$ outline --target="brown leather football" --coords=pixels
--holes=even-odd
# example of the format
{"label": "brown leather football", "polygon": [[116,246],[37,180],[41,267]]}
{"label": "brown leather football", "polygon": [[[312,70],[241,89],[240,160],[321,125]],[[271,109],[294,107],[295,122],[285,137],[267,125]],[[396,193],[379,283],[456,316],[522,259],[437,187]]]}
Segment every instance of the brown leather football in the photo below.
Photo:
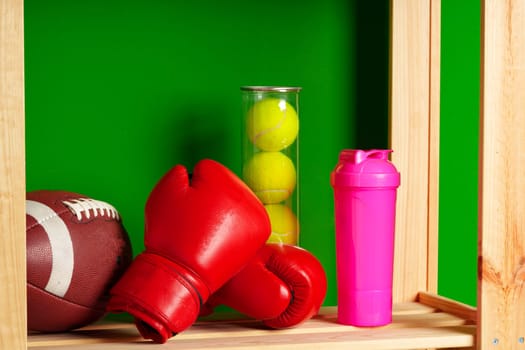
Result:
{"label": "brown leather football", "polygon": [[26,194],[26,218],[27,288],[28,330],[44,332],[58,332],[70,330],[87,325],[101,318],[104,314],[110,288],[120,277],[132,261],[132,253],[129,238],[116,209],[109,204],[76,193],[61,191],[33,191]]}

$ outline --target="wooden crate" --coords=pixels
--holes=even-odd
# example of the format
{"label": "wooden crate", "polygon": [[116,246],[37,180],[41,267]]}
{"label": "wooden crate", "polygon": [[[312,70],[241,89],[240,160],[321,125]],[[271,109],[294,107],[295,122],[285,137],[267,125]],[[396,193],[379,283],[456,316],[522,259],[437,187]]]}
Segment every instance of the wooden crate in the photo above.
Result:
{"label": "wooden crate", "polygon": [[[405,349],[430,348],[525,349],[525,114],[525,0],[483,0],[482,91],[480,127],[478,310],[437,295],[437,249],[438,227],[440,27],[440,0],[391,0],[391,147],[395,150],[393,160],[403,176],[403,184],[399,191],[396,230],[394,293],[394,322],[389,326],[371,329],[342,326],[335,322],[336,308],[324,308],[317,317],[294,329],[279,331],[264,330],[255,322],[244,319],[203,320],[161,347],[183,349],[213,348],[218,349],[270,348],[275,349]],[[142,341],[130,323],[99,323],[68,334],[54,335],[27,335],[26,325],[25,258],[25,205],[23,0],[0,0],[0,228],[0,349],[108,349],[151,348],[151,344]]]}

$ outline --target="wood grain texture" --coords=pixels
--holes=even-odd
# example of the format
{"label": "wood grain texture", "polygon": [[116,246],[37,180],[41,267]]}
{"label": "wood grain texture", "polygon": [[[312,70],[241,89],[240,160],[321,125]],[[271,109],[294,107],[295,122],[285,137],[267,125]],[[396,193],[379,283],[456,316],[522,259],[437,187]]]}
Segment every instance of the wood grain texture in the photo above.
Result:
{"label": "wood grain texture", "polygon": [[398,191],[396,226],[396,236],[394,274],[394,298],[396,302],[416,300],[418,291],[437,290],[437,250],[439,143],[439,92],[440,2],[427,0],[393,0],[391,6],[391,82],[390,101],[391,147],[394,151],[392,159],[401,174],[401,185]]}
{"label": "wood grain texture", "polygon": [[[337,311],[335,307],[323,308],[319,315],[297,327],[283,330],[270,330],[262,328],[259,322],[247,319],[209,320],[201,320],[189,329],[171,339],[162,349],[299,349],[341,349],[372,350],[429,348],[471,347],[474,342],[475,328],[466,324],[465,320],[418,303],[403,303],[394,305],[393,322],[390,326],[374,328],[359,328],[337,324]],[[30,335],[29,340],[29,349],[35,350],[60,349],[84,350],[95,349],[113,349],[117,350],[132,349],[151,349],[152,344],[141,339],[132,323],[103,323],[84,328],[72,333],[43,335]]]}
{"label": "wood grain texture", "polygon": [[485,0],[483,4],[482,33],[482,89],[480,157],[479,206],[478,310],[478,345],[480,349],[493,349],[495,345],[506,350],[523,349],[525,345],[518,340],[525,335],[525,0]]}
{"label": "wood grain texture", "polygon": [[473,324],[477,321],[477,309],[469,305],[432,293],[424,292],[420,292],[418,295],[418,300],[421,304],[438,309],[461,318]]}
{"label": "wood grain texture", "polygon": [[426,292],[437,293],[438,283],[438,268],[439,200],[440,129],[440,86],[441,64],[441,0],[431,0],[430,7],[430,47],[429,118],[429,138],[428,203],[428,216],[427,283]]}
{"label": "wood grain texture", "polygon": [[0,349],[18,350],[26,348],[26,301],[25,268],[26,264],[25,255],[25,207],[24,100],[23,0],[0,0],[0,231]]}

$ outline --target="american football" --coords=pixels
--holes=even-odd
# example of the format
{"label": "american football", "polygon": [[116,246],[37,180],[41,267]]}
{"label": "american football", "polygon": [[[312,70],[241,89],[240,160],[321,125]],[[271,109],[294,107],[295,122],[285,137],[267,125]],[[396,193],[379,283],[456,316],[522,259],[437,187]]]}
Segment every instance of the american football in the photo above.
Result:
{"label": "american football", "polygon": [[115,208],[107,203],[72,192],[43,190],[26,193],[26,234],[28,331],[57,332],[70,330],[90,324],[103,316],[108,298],[108,291],[131,263],[132,253],[130,241],[119,214]]}

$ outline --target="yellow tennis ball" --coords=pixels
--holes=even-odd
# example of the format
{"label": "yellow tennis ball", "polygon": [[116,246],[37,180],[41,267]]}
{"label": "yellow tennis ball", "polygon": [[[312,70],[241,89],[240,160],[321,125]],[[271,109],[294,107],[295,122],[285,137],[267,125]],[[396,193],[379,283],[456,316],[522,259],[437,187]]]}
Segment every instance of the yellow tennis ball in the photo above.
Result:
{"label": "yellow tennis ball", "polygon": [[288,198],[294,190],[296,183],[296,171],[293,162],[287,156],[280,152],[260,152],[253,155],[246,163],[243,168],[243,176],[244,180],[264,204],[270,204],[282,202]]}
{"label": "yellow tennis ball", "polygon": [[267,242],[270,243],[279,243],[297,245],[298,237],[299,226],[297,218],[293,212],[288,206],[281,204],[271,204],[265,206],[271,222],[271,234]]}
{"label": "yellow tennis ball", "polygon": [[249,139],[260,149],[266,151],[279,151],[287,147],[293,143],[297,137],[299,128],[299,121],[296,111],[293,106],[283,99],[273,98],[266,98],[255,103],[248,112],[246,125]]}

